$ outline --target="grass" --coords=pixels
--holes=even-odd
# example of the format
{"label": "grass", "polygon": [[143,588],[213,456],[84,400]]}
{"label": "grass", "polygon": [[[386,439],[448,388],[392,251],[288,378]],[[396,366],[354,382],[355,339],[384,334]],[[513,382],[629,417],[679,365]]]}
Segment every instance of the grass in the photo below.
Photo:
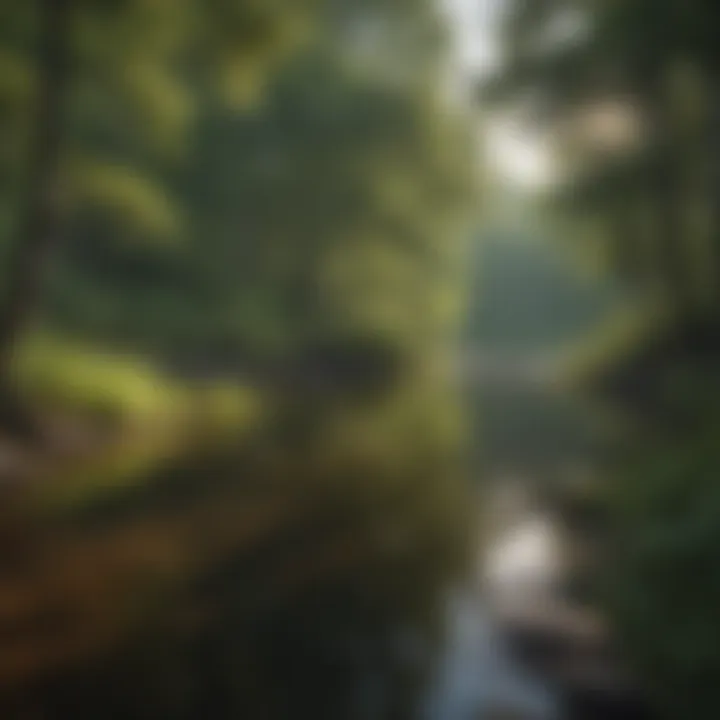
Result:
{"label": "grass", "polygon": [[28,342],[19,350],[16,366],[16,378],[22,393],[39,407],[103,417],[118,422],[172,415],[177,412],[184,400],[183,388],[166,378],[149,363],[138,358],[116,354],[88,346],[41,336]]}
{"label": "grass", "polygon": [[90,506],[97,501],[149,482],[163,466],[195,448],[239,437],[258,422],[264,404],[256,391],[229,381],[213,381],[191,385],[166,375],[143,358],[119,354],[54,338],[42,337],[27,342],[18,354],[16,376],[20,389],[40,416],[51,414],[66,426],[72,424],[87,437],[82,453],[60,458],[49,458],[36,473],[39,477],[32,490],[33,501],[39,507],[58,511]]}

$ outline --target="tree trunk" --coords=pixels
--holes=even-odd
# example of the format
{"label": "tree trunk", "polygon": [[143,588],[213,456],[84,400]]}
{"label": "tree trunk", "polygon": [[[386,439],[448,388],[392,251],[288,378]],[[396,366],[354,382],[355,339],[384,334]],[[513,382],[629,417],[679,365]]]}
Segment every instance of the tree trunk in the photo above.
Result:
{"label": "tree trunk", "polygon": [[5,295],[0,306],[0,424],[11,426],[20,422],[20,405],[12,377],[13,361],[18,342],[32,317],[40,296],[51,251],[58,240],[61,210],[59,166],[63,124],[63,108],[69,71],[70,40],[69,35],[70,0],[41,0],[36,79],[37,84],[34,129],[31,140],[26,193],[6,271]]}

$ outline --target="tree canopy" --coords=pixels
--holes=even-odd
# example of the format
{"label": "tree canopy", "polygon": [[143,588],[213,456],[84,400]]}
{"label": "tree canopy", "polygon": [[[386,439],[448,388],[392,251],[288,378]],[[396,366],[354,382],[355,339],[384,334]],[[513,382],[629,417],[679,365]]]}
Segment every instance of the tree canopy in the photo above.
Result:
{"label": "tree canopy", "polygon": [[505,19],[509,50],[502,70],[483,91],[496,101],[522,103],[535,121],[554,129],[565,152],[567,177],[556,198],[586,218],[592,215],[605,229],[609,258],[630,282],[660,292],[660,301],[682,320],[707,314],[717,297],[718,279],[718,223],[713,210],[717,205],[717,186],[711,164],[717,142],[712,138],[717,101],[715,93],[717,59],[711,39],[716,10],[705,2],[589,2],[570,0],[562,2],[513,3]]}
{"label": "tree canopy", "polygon": [[[350,327],[406,339],[431,336],[451,320],[453,302],[450,276],[457,259],[457,228],[474,204],[474,155],[467,121],[444,108],[437,82],[444,50],[442,29],[432,3],[283,2],[271,4],[249,0],[167,3],[145,0],[99,3],[67,2],[70,66],[63,101],[61,156],[63,215],[58,228],[68,238],[53,267],[41,316],[49,327],[165,353],[225,347],[275,346]],[[32,128],[32,88],[40,71],[36,27],[43,6],[40,2],[9,11],[0,45],[0,82],[2,122],[9,128]],[[6,132],[4,207],[10,208],[26,168],[26,150]],[[13,244],[7,223],[2,246]],[[281,62],[293,47],[293,62]]]}

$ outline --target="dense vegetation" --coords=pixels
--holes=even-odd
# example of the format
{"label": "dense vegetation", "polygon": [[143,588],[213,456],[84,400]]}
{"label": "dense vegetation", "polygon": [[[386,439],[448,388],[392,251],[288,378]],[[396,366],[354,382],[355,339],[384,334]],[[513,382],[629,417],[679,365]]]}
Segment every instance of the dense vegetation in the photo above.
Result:
{"label": "dense vegetation", "polygon": [[601,247],[610,267],[641,302],[625,332],[608,332],[606,352],[597,346],[586,355],[585,378],[597,389],[610,392],[639,422],[639,428],[618,451],[606,474],[607,487],[602,488],[607,556],[603,597],[628,655],[667,718],[715,717],[719,708],[715,566],[719,558],[717,490],[717,414],[714,407],[717,388],[720,219],[718,215],[717,40],[719,18],[715,3],[698,1],[542,2],[513,3],[504,19],[509,41],[502,71],[482,89],[487,98],[524,114],[528,122],[553,136],[562,157],[560,180],[548,193],[549,208],[575,220],[573,236],[590,250]]}
{"label": "dense vegetation", "polygon": [[0,8],[0,271],[0,474],[4,483],[0,524],[0,713],[4,718],[153,717],[163,718],[290,717],[301,706],[320,718],[350,717],[365,679],[381,670],[394,678],[386,693],[388,717],[409,709],[431,653],[410,673],[397,658],[408,639],[389,632],[398,625],[420,647],[434,644],[442,585],[461,568],[468,506],[455,453],[459,440],[457,409],[427,369],[434,350],[456,333],[462,289],[455,281],[465,229],[475,201],[474,156],[465,108],[447,106],[440,90],[446,40],[434,3],[418,0],[393,2],[196,2],[40,0]]}
{"label": "dense vegetation", "polygon": [[[83,3],[63,3],[68,24],[41,34],[51,3],[8,8],[3,40],[3,122],[7,127],[3,195],[7,294],[26,297],[7,322],[23,327],[39,292],[45,299],[32,318],[49,329],[171,356],[255,352],[350,329],[414,340],[435,335],[455,312],[450,279],[457,258],[457,222],[471,198],[473,166],[462,121],[438,106],[441,39],[438,22],[422,1],[386,9],[328,2],[309,11],[301,2],[266,10],[253,2],[186,3],[189,16],[139,0],[106,7]],[[42,51],[62,34],[69,67],[54,114],[36,106],[45,80]],[[24,191],[33,204],[38,193],[59,194],[37,183],[61,187],[62,207],[47,209],[46,229],[26,228],[15,198]],[[38,143],[13,141],[20,128],[33,128],[33,117],[39,133],[53,131],[52,155],[30,167],[27,150]],[[304,19],[315,29],[292,63],[280,64],[278,53],[301,42],[290,31]],[[361,30],[365,23],[379,26],[371,47],[364,48]],[[31,249],[49,237],[65,237],[61,247],[39,251]],[[397,53],[388,40],[403,24],[407,41]],[[372,64],[384,56],[399,71],[382,76]],[[245,97],[262,80],[262,94]]]}

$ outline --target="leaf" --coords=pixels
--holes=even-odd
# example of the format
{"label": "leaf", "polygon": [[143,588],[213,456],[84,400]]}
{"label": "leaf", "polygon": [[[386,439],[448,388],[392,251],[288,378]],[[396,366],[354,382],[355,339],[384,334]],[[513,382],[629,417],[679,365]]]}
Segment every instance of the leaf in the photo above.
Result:
{"label": "leaf", "polygon": [[94,160],[81,159],[75,161],[70,168],[69,177],[71,204],[76,213],[91,212],[106,216],[133,234],[158,240],[165,240],[177,237],[182,230],[182,221],[177,208],[163,188],[134,169],[127,166]]}

